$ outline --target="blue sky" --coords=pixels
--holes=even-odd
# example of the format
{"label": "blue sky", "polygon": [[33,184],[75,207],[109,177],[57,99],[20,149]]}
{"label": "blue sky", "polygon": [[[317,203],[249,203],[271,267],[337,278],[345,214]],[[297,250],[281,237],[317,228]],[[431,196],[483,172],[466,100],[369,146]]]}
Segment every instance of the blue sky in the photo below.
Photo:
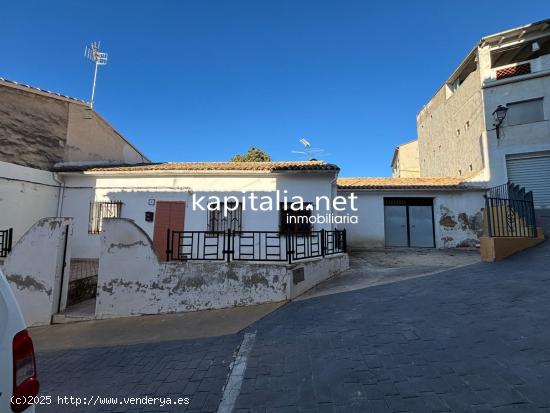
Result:
{"label": "blue sky", "polygon": [[300,159],[290,151],[299,149],[298,139],[305,137],[329,154],[323,159],[341,165],[341,176],[387,176],[394,146],[416,136],[415,116],[466,54],[483,35],[550,17],[547,1],[417,1],[147,1],[9,1],[2,4],[0,76],[87,100],[90,93],[92,65],[82,57],[85,43],[99,39],[110,57],[108,66],[100,69],[95,108],[153,161],[222,161],[253,146],[262,147],[276,160]]}

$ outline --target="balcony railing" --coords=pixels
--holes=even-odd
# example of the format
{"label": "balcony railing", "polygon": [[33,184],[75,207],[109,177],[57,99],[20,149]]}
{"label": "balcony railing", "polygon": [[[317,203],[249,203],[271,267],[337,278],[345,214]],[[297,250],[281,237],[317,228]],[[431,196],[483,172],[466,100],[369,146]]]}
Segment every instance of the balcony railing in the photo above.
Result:
{"label": "balcony railing", "polygon": [[178,260],[182,261],[191,260],[230,261],[285,262],[290,263],[301,260],[332,255],[346,252],[346,230],[326,230],[302,232],[254,231],[234,231],[228,230],[223,232],[195,231],[175,231],[167,230],[167,242],[166,261]]}

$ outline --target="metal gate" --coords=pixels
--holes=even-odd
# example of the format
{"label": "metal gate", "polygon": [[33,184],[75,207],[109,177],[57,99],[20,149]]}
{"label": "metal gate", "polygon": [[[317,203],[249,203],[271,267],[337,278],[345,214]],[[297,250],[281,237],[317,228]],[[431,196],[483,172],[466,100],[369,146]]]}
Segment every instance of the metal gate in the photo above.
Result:
{"label": "metal gate", "polygon": [[10,228],[6,230],[0,230],[0,258],[3,258],[7,256],[7,254],[11,251],[13,235],[13,228]]}

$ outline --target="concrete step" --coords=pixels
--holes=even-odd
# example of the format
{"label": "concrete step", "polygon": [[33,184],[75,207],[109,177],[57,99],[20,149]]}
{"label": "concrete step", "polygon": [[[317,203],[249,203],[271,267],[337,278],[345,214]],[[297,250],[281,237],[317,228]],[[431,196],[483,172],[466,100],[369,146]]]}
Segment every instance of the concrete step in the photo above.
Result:
{"label": "concrete step", "polygon": [[52,324],[63,324],[79,322],[86,321],[95,320],[95,314],[72,314],[62,313],[58,313],[53,315],[52,320]]}
{"label": "concrete step", "polygon": [[95,311],[96,299],[95,298],[91,299],[88,299],[79,303],[72,305],[68,307],[62,312],[55,314],[52,319],[52,324],[59,324],[72,323],[76,322],[94,320],[95,318]]}

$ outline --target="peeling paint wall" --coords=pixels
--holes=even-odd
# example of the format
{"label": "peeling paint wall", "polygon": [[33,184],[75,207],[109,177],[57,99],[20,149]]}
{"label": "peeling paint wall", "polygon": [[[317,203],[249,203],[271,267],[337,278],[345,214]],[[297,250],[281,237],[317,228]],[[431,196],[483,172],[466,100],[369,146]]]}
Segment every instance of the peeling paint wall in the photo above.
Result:
{"label": "peeling paint wall", "polygon": [[[347,268],[347,255],[339,255],[325,261],[325,265],[320,265],[320,260],[288,266],[284,263],[266,263],[194,261],[190,262],[160,262],[152,247],[152,242],[146,233],[132,221],[127,219],[106,219],[104,223],[104,231],[101,236],[101,250],[98,281],[98,295],[96,309],[96,318],[104,318],[134,315],[192,311],[282,301],[290,298],[308,289],[339,271]],[[304,268],[304,280],[294,285],[293,269]],[[329,260],[334,262],[327,264]]]}
{"label": "peeling paint wall", "polygon": [[[28,326],[50,324],[51,316],[57,312],[60,295],[62,288],[66,296],[69,274],[65,274],[63,287],[61,287],[61,277],[63,266],[63,255],[66,234],[68,236],[65,263],[70,263],[70,240],[72,232],[72,218],[43,218],[29,229],[14,246],[4,263],[2,269],[13,290]],[[61,301],[61,308],[65,307],[65,296]]]}
{"label": "peeling paint wall", "polygon": [[[484,191],[473,190],[467,191],[435,191],[373,190],[371,191],[354,191],[358,197],[356,204],[359,211],[345,210],[343,214],[350,213],[358,216],[358,224],[343,225],[347,229],[348,244],[350,248],[374,248],[385,247],[384,207],[384,197],[403,198],[407,197],[420,198],[433,198],[435,243],[437,248],[469,247],[477,245],[482,231],[483,221],[482,207],[484,209]],[[345,190],[339,190],[337,194],[346,196],[349,192]]]}
{"label": "peeling paint wall", "polygon": [[434,203],[434,210],[436,229],[436,241],[442,248],[461,247],[474,247],[479,245],[479,239],[482,235],[483,231],[483,214],[484,202],[483,193],[468,193],[464,194],[451,194],[444,198],[437,199]]}

